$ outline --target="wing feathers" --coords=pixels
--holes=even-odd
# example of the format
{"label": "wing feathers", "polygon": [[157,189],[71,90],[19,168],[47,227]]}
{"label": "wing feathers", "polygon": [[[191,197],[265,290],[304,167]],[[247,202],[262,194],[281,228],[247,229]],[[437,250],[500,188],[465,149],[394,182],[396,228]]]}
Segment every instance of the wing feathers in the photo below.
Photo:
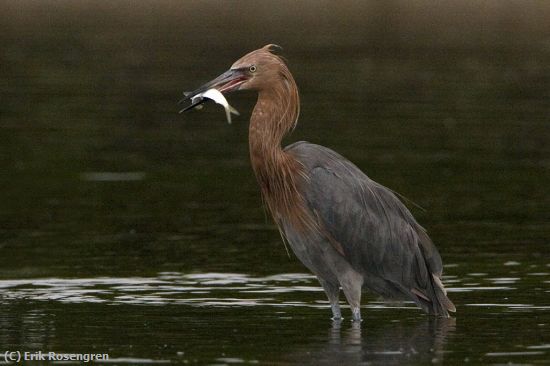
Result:
{"label": "wing feathers", "polygon": [[445,316],[456,308],[446,296],[445,290],[441,282],[442,264],[440,255],[423,228],[419,225],[409,211],[390,190],[370,179],[354,165],[346,159],[329,149],[316,145],[302,142],[291,145],[287,148],[304,167],[309,177],[303,188],[304,196],[309,207],[317,216],[332,240],[338,243],[337,249],[350,263],[354,268],[364,275],[366,286],[383,295],[409,298],[416,302],[427,311]]}

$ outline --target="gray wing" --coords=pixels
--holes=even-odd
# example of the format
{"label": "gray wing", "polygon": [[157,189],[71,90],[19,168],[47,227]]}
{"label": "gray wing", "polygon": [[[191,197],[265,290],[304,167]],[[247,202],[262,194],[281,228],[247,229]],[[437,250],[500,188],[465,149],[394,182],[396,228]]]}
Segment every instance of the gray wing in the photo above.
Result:
{"label": "gray wing", "polygon": [[383,296],[412,299],[428,312],[443,313],[454,308],[445,295],[445,291],[441,283],[442,263],[440,255],[423,228],[419,225],[409,211],[390,190],[368,178],[361,170],[348,160],[328,148],[304,142],[298,142],[285,149],[303,164],[309,177],[303,192],[308,205],[328,233],[342,247],[344,256],[356,270],[364,275],[365,285]]}

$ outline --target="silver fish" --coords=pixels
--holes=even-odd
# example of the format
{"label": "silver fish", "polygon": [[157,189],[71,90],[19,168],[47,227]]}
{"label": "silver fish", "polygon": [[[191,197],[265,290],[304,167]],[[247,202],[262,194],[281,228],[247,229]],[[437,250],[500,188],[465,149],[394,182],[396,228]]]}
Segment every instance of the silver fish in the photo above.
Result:
{"label": "silver fish", "polygon": [[214,102],[223,106],[225,110],[228,123],[231,124],[231,114],[240,115],[240,114],[235,108],[230,105],[222,93],[216,89],[212,88],[205,91],[205,92],[198,94],[191,98],[192,105],[180,111],[180,113],[187,110],[194,108],[201,109],[204,98],[214,101]]}

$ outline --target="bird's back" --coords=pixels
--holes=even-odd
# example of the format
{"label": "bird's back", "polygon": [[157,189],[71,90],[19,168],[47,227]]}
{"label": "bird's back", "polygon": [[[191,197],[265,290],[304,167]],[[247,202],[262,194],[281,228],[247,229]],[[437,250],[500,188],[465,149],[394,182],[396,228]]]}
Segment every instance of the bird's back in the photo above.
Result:
{"label": "bird's back", "polygon": [[454,311],[454,306],[446,296],[445,291],[440,279],[442,274],[442,263],[440,255],[423,228],[418,224],[412,215],[391,190],[373,181],[351,162],[335,152],[325,147],[305,142],[296,142],[284,150],[302,164],[308,177],[301,190],[310,209],[334,244],[339,246],[339,250],[352,267],[364,276],[364,285],[373,291],[385,297],[413,300],[428,312],[444,315],[448,315],[447,310]]}

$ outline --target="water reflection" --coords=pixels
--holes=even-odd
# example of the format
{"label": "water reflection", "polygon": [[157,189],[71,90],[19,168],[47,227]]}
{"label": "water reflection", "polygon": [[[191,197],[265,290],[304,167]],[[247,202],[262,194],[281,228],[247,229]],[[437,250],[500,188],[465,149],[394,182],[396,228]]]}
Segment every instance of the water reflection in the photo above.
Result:
{"label": "water reflection", "polygon": [[[329,305],[315,278],[310,274],[290,273],[261,276],[239,273],[200,273],[162,272],[150,277],[47,278],[7,280],[0,281],[0,344],[21,349],[42,350],[53,347],[56,352],[91,352],[89,344],[94,344],[94,350],[109,352],[116,363],[190,362],[212,364],[253,363],[268,360],[290,365],[375,364],[381,365],[462,362],[465,357],[456,344],[483,343],[484,353],[477,353],[477,361],[486,364],[514,361],[527,357],[534,361],[544,359],[548,353],[548,343],[540,338],[524,339],[532,331],[544,332],[549,325],[545,318],[550,310],[545,301],[550,275],[541,275],[540,267],[524,268],[513,273],[502,269],[518,267],[500,266],[487,272],[473,271],[462,276],[448,275],[444,279],[458,306],[457,319],[435,319],[427,316],[410,303],[388,303],[374,300],[367,293],[363,305],[365,317],[363,323],[331,322]],[[484,334],[493,332],[495,322],[502,328],[502,334],[513,335],[508,341],[500,338],[486,341]],[[79,347],[69,343],[77,334],[82,341]],[[284,346],[285,352],[271,353],[279,344]],[[505,287],[499,282],[510,282]],[[528,291],[518,291],[519,286]]]}
{"label": "water reflection", "polygon": [[[178,323],[179,312],[169,308],[158,311],[140,310],[138,306],[105,308],[98,304],[75,311],[75,306],[41,311],[37,314],[25,301],[2,306],[0,344],[13,349],[43,350],[59,352],[106,352],[110,354],[110,362],[121,364],[185,363],[230,365],[236,363],[263,364],[261,347],[274,347],[282,341],[286,344],[284,352],[267,357],[279,364],[298,365],[394,365],[408,363],[442,363],[449,352],[447,346],[455,331],[455,319],[412,318],[397,320],[382,316],[368,319],[359,324],[348,321],[331,322],[327,331],[327,322],[312,323],[311,320],[287,321],[274,318],[259,318],[259,314],[249,313],[246,318],[250,323],[246,335],[231,339],[235,323],[227,323],[229,313],[207,321],[205,317],[186,317],[184,323]],[[297,327],[304,331],[288,333],[289,339],[285,339],[284,332]],[[101,329],[102,341],[97,343],[97,334],[92,333],[94,329]],[[161,323],[157,325],[154,321],[143,323],[144,315]],[[82,341],[76,345],[71,341],[76,334]],[[527,352],[545,352],[545,349],[533,349]],[[86,342],[96,338],[93,348]],[[239,321],[239,316],[234,312],[235,321]]]}
{"label": "water reflection", "polygon": [[313,275],[300,273],[294,274],[281,274],[263,277],[255,277],[244,274],[228,273],[216,273],[184,274],[176,272],[163,272],[154,277],[136,277],[118,278],[108,277],[68,279],[56,278],[0,281],[0,299],[7,301],[19,300],[46,301],[58,301],[64,303],[99,303],[153,305],[180,304],[195,306],[254,306],[258,305],[281,306],[303,306],[324,307],[324,301],[318,304],[310,304],[300,301],[279,301],[274,298],[290,292],[304,293],[311,292],[322,292]]}
{"label": "water reflection", "polygon": [[328,332],[326,344],[316,344],[316,350],[306,350],[288,355],[288,358],[298,363],[314,365],[359,365],[363,364],[376,365],[400,365],[413,362],[421,364],[428,363],[442,363],[444,359],[446,342],[455,330],[455,319],[442,319],[426,318],[419,322],[405,323],[398,321],[389,321],[381,326],[377,323],[370,325],[366,322],[359,323],[342,321],[334,322]]}
{"label": "water reflection", "polygon": [[22,309],[16,309],[9,307],[2,307],[0,319],[0,344],[5,346],[21,342],[31,349],[40,349],[47,341],[53,337],[56,332],[56,327],[52,315],[43,309],[25,309],[23,306]]}
{"label": "water reflection", "polygon": [[[302,273],[288,273],[265,276],[255,276],[238,273],[199,273],[161,272],[157,276],[147,277],[50,278],[6,280],[0,280],[0,302],[19,300],[44,301],[54,301],[64,303],[103,303],[115,305],[125,304],[144,305],[166,305],[173,304],[203,307],[250,307],[255,306],[329,308],[329,306],[317,281],[313,275]],[[496,277],[488,273],[472,272],[459,278],[453,275],[443,276],[450,294],[469,293],[468,299],[475,301],[463,301],[462,306],[500,308],[509,312],[536,310],[550,310],[548,305],[536,302],[526,302],[516,296],[517,285],[531,284],[536,292],[543,292],[549,282],[550,274],[546,272],[527,272],[522,274],[516,273],[518,277],[504,276]],[[367,294],[362,308],[373,309],[401,308],[418,310],[411,302],[393,303],[377,301]],[[487,301],[501,298],[501,302]]]}

